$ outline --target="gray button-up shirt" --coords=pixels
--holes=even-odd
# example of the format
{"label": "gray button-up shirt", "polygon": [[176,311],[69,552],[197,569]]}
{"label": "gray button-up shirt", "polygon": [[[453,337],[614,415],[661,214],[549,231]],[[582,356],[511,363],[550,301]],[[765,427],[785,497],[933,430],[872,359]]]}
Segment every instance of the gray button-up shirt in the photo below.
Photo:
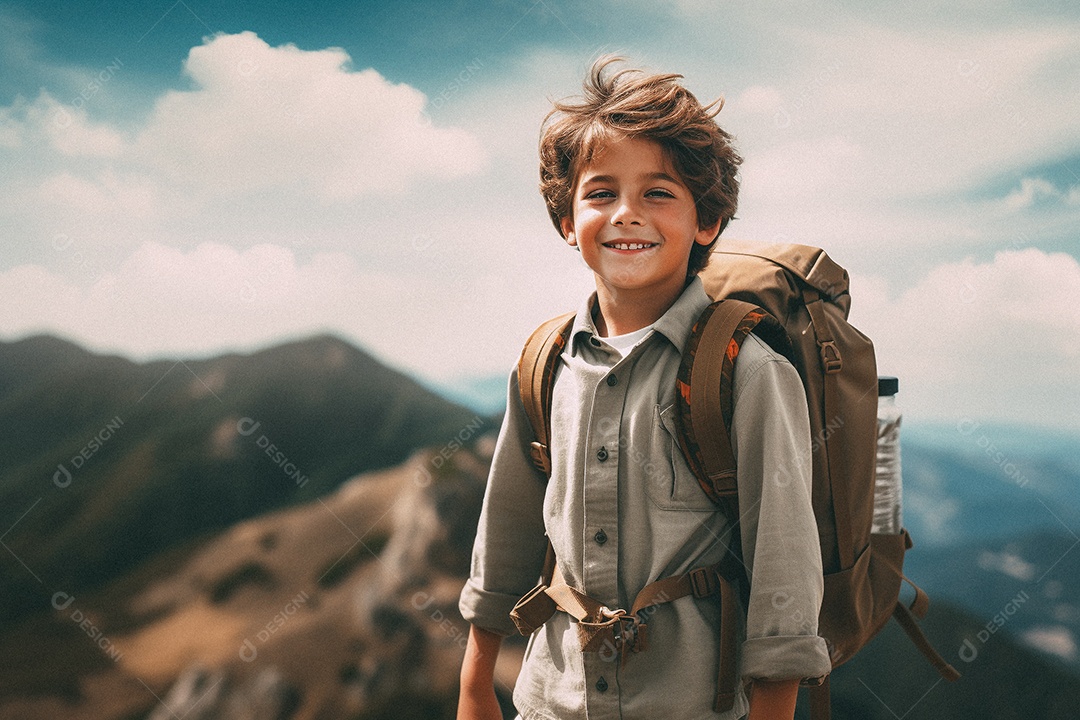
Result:
{"label": "gray button-up shirt", "polygon": [[[507,614],[519,598],[536,584],[549,536],[566,582],[610,607],[629,609],[638,591],[655,580],[720,561],[732,527],[701,489],[677,446],[674,412],[675,375],[694,322],[710,301],[696,278],[635,348],[623,358],[600,338],[591,320],[595,294],[580,307],[555,383],[552,413],[552,478],[546,483],[529,458],[530,426],[520,401],[516,373],[511,373],[507,411],[495,452],[475,544],[471,575],[461,595],[460,608],[467,621],[505,635],[516,631]],[[786,679],[822,676],[831,670],[825,642],[816,635],[823,584],[819,546],[811,504],[810,428],[803,386],[792,365],[751,334],[744,343],[735,368],[732,442],[737,458],[743,556],[751,586],[738,662],[744,679]],[[650,609],[648,650],[631,656],[623,668],[611,653],[581,653],[573,618],[560,611],[531,637],[513,698],[523,718],[632,718],[709,719],[741,717],[749,707],[741,692],[731,713],[717,716],[711,709],[718,679],[719,602],[688,596]]]}

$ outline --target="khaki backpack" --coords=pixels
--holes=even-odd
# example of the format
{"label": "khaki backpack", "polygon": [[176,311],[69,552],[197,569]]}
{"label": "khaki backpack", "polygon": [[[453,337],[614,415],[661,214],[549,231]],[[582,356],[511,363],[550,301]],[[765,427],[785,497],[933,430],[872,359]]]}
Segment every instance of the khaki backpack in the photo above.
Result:
{"label": "khaki backpack", "polygon": [[[877,369],[872,342],[846,321],[850,305],[847,272],[818,248],[792,244],[767,244],[722,240],[701,277],[707,292],[715,301],[701,314],[686,346],[675,386],[680,450],[706,493],[734,523],[738,517],[735,464],[728,433],[733,412],[732,373],[742,343],[751,331],[791,361],[803,381],[810,414],[813,463],[812,502],[819,535],[825,582],[818,634],[826,640],[834,669],[851,658],[894,616],[919,649],[946,680],[956,680],[960,675],[931,647],[915,621],[928,611],[928,596],[916,586],[912,604],[900,602],[903,556],[913,543],[906,530],[894,535],[871,534],[877,442]],[[521,633],[529,635],[560,608],[576,617],[583,651],[609,649],[621,653],[621,660],[646,648],[647,611],[652,606],[692,594],[698,598],[719,597],[722,605],[720,674],[714,710],[730,710],[736,694],[734,616],[735,588],[747,588],[737,543],[719,565],[660,580],[641,590],[630,611],[609,609],[560,581],[551,545],[539,585],[519,602],[512,615]],[[555,374],[573,322],[573,313],[547,321],[527,341],[519,363],[520,396],[536,437],[530,448],[534,464],[550,477],[550,409]],[[830,717],[828,677],[804,680],[811,687],[811,714],[814,719]]]}

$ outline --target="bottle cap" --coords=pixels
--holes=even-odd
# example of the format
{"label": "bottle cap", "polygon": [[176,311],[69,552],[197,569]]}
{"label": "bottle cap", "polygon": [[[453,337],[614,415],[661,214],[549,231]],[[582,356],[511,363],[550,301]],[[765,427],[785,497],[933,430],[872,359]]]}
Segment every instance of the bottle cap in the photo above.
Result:
{"label": "bottle cap", "polygon": [[889,376],[878,376],[878,397],[895,395],[898,391],[899,382],[897,377]]}

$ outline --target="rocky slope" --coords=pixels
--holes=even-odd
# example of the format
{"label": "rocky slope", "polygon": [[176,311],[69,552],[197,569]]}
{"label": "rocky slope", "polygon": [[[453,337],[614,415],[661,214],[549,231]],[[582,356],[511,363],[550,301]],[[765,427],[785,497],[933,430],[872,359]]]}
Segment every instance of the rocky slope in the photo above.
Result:
{"label": "rocky slope", "polygon": [[[468,630],[455,607],[468,562],[486,471],[485,446],[476,451],[460,450],[441,463],[430,454],[419,454],[399,468],[353,478],[327,497],[242,522],[188,550],[159,558],[96,592],[55,598],[52,612],[26,620],[0,643],[0,655],[13,670],[0,676],[0,717],[30,719],[63,717],[75,720],[290,718],[453,718],[458,672]],[[514,647],[504,657],[505,682],[513,681]]]}

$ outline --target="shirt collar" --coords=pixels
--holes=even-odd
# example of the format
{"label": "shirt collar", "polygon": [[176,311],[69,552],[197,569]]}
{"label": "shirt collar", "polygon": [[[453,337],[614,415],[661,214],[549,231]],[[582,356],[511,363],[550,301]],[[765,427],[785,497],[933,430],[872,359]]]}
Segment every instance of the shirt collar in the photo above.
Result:
{"label": "shirt collar", "polygon": [[[668,309],[654,324],[654,330],[668,339],[681,355],[686,343],[699,316],[712,301],[704,289],[701,279],[695,276],[672,305]],[[599,338],[592,315],[597,298],[594,291],[579,307],[572,326],[571,335],[572,350],[576,350],[577,343],[586,341],[593,336]]]}

